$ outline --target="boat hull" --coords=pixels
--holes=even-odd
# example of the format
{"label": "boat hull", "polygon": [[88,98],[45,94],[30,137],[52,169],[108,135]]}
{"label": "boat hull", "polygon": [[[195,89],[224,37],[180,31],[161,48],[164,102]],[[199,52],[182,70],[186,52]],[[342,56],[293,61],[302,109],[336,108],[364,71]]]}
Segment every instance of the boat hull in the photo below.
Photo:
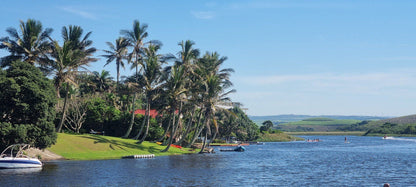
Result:
{"label": "boat hull", "polygon": [[42,167],[42,162],[37,159],[23,158],[11,158],[5,157],[7,158],[0,158],[0,168],[3,169],[7,169],[24,168],[38,168]]}

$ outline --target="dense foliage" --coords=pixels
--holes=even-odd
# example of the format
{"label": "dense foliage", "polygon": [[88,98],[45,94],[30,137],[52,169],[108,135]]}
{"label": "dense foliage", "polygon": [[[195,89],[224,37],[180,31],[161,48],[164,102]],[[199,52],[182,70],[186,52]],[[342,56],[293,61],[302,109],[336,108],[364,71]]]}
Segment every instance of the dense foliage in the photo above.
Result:
{"label": "dense foliage", "polygon": [[[105,65],[115,62],[117,69],[117,82],[106,70],[90,72],[86,68],[89,64],[98,60],[94,55],[98,50],[93,47],[93,41],[89,39],[93,32],[84,32],[80,26],[71,25],[62,27],[61,33],[62,39],[51,38],[52,29],[44,29],[39,21],[29,19],[25,22],[20,21],[20,30],[12,28],[6,29],[9,36],[0,38],[0,48],[9,51],[9,55],[1,58],[0,64],[2,68],[10,68],[6,71],[1,71],[1,90],[2,104],[7,107],[1,108],[1,137],[4,145],[14,142],[28,142],[42,148],[49,146],[55,141],[54,124],[57,132],[86,133],[95,133],[134,139],[141,143],[145,140],[154,141],[162,141],[168,151],[171,144],[190,146],[199,139],[214,139],[218,138],[229,139],[233,136],[239,140],[255,140],[258,136],[258,127],[237,107],[226,109],[221,104],[234,105],[228,95],[234,92],[230,78],[233,69],[222,67],[227,58],[216,52],[206,52],[202,55],[192,40],[178,42],[179,49],[176,56],[169,54],[160,54],[161,42],[156,40],[149,40],[148,25],[135,20],[131,30],[120,30],[121,36],[116,39],[114,44],[107,42],[109,50],[104,50]],[[120,75],[120,69],[125,67],[128,63],[134,71],[133,75]],[[144,114],[135,114],[136,109],[144,109]],[[11,65],[11,60],[19,60],[24,61]],[[55,91],[50,87],[52,81]],[[48,81],[45,75],[53,79]],[[54,106],[57,112],[55,116]]]}
{"label": "dense foliage", "polygon": [[55,94],[51,81],[44,76],[39,69],[25,62],[16,61],[6,70],[0,70],[0,102],[2,106],[0,108],[0,120],[1,124],[0,129],[1,140],[0,145],[1,148],[14,143],[28,143],[40,148],[45,148],[56,142],[56,134],[54,131],[55,105],[56,101]]}
{"label": "dense foliage", "polygon": [[252,141],[257,139],[259,134],[258,133],[258,126],[248,118],[248,117],[239,107],[235,107],[226,112],[220,112],[216,114],[220,122],[220,133],[219,138],[222,138],[226,140],[231,140],[233,137],[239,140],[244,141]]}
{"label": "dense foliage", "polygon": [[416,133],[416,124],[396,124],[388,123],[388,122],[381,125],[382,126],[371,127],[365,134],[365,135],[374,134],[396,134],[415,135]]}

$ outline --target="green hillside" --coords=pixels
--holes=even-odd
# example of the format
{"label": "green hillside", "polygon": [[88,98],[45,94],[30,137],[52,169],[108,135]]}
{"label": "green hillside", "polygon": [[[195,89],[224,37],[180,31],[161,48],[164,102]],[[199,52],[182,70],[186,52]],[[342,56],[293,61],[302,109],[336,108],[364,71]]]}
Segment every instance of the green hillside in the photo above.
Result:
{"label": "green hillside", "polygon": [[319,117],[315,118],[310,118],[299,121],[287,123],[285,123],[277,125],[277,128],[284,131],[294,132],[313,131],[319,131],[323,132],[328,131],[336,131],[338,127],[339,128],[345,126],[347,126],[361,122],[361,120],[347,119],[335,119],[323,117]]}
{"label": "green hillside", "polygon": [[409,116],[405,116],[387,119],[383,120],[375,121],[370,122],[363,127],[367,127],[367,131],[365,135],[385,135],[383,134],[391,135],[412,136],[416,135],[416,115],[407,115]]}
{"label": "green hillside", "polygon": [[250,119],[254,122],[260,126],[265,121],[269,120],[273,122],[276,125],[284,123],[295,122],[307,119],[314,118],[326,118],[342,120],[354,120],[365,121],[363,120],[370,121],[375,121],[379,120],[388,119],[388,117],[372,116],[352,116],[332,115],[320,115],[316,116],[308,115],[301,115],[290,114],[286,115],[282,115],[262,116],[249,116]]}

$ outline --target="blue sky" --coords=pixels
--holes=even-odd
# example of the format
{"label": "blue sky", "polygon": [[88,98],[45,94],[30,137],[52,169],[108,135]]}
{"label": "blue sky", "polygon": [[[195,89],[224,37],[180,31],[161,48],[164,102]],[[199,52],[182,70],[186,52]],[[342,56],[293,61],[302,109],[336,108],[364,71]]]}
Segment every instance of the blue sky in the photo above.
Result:
{"label": "blue sky", "polygon": [[[149,39],[156,39],[163,42],[162,53],[176,54],[181,48],[176,44],[183,40],[193,40],[201,51],[215,51],[228,58],[223,68],[233,68],[236,72],[231,76],[237,93],[231,96],[234,101],[242,102],[250,115],[304,114],[315,115],[359,115],[398,116],[415,114],[416,94],[416,1],[379,1],[308,0],[302,1],[290,0],[266,0],[250,1],[244,0],[190,1],[100,1],[96,0],[46,1],[38,1],[4,0],[0,9],[0,37],[6,36],[5,30],[9,27],[18,28],[19,20],[38,19],[43,25],[54,29],[53,38],[61,40],[60,32],[62,27],[72,24],[81,26],[85,31],[93,31],[91,37],[96,48],[102,50],[108,49],[105,42],[114,42],[121,29],[131,29],[133,20],[137,19],[148,24]],[[93,71],[101,71],[106,60],[102,58],[99,62],[93,63],[89,69]],[[104,67],[115,76],[115,64]],[[131,71],[125,70],[123,75],[131,75]],[[0,56],[7,55],[6,51],[0,51]],[[97,55],[104,54],[100,50]]]}

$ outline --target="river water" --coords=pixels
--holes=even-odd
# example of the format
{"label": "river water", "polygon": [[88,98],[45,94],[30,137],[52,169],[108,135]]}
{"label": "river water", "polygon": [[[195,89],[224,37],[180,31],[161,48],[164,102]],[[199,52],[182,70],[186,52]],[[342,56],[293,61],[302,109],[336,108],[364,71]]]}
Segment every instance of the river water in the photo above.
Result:
{"label": "river water", "polygon": [[200,154],[158,157],[151,159],[130,159],[87,161],[59,161],[45,162],[43,169],[0,170],[0,186],[381,186],[385,183],[389,183],[393,186],[416,186],[416,138],[391,138],[384,140],[380,137],[369,137],[347,136],[348,143],[344,143],[344,136],[302,136],[307,139],[314,139],[319,138],[322,142],[306,142],[266,143],[262,145],[254,145],[246,146],[246,152],[222,152],[218,151],[214,154]]}

